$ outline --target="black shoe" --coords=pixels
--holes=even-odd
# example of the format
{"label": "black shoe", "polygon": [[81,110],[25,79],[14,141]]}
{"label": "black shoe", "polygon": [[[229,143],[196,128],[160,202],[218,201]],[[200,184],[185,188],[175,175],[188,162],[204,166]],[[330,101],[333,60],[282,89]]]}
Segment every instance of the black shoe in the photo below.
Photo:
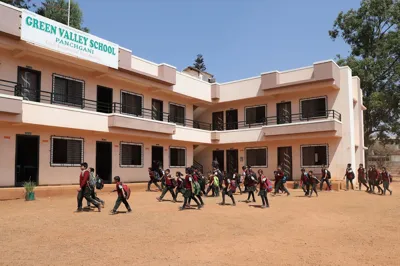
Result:
{"label": "black shoe", "polygon": [[82,208],[78,208],[75,212],[82,212],[84,210]]}
{"label": "black shoe", "polygon": [[128,213],[132,212],[132,209],[128,209],[127,211]]}
{"label": "black shoe", "polygon": [[112,211],[111,209],[110,214],[114,215],[118,213],[117,211],[113,210]]}

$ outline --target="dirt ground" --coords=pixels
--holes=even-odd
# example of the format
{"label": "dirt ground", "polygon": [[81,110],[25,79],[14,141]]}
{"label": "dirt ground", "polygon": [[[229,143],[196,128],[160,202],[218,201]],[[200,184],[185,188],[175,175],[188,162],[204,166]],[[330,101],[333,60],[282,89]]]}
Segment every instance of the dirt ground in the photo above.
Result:
{"label": "dirt ground", "polygon": [[[207,198],[205,208],[201,210],[194,210],[177,211],[180,204],[167,201],[160,203],[154,199],[160,194],[156,192],[133,191],[130,201],[133,213],[108,214],[116,198],[115,194],[99,193],[100,197],[106,200],[106,205],[102,212],[93,211],[74,213],[76,202],[75,197],[40,198],[32,202],[22,200],[0,201],[0,265],[191,265],[391,265],[399,265],[400,215],[400,183],[395,183],[391,185],[394,191],[393,196],[383,196],[373,195],[360,191],[322,192],[319,197],[305,198],[300,190],[292,190],[291,197],[283,196],[269,197],[271,208],[261,209],[239,201],[236,206],[219,206],[220,198]],[[244,200],[246,195],[235,195],[236,200]],[[125,211],[125,207],[121,204],[120,211]],[[258,196],[256,205],[262,201]],[[171,199],[168,193],[165,199]]]}

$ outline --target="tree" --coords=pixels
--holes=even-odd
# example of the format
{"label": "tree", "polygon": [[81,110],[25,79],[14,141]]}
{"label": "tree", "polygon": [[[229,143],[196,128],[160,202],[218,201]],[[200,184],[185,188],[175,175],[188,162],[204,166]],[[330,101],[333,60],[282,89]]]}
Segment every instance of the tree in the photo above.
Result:
{"label": "tree", "polygon": [[[44,16],[50,19],[57,21],[66,25],[68,24],[68,1],[64,0],[45,0],[39,8],[37,9],[36,13],[40,15]],[[77,29],[82,30],[86,32],[90,32],[88,28],[82,26],[83,18],[83,13],[79,6],[77,2],[71,0],[70,13],[70,26]]]}
{"label": "tree", "polygon": [[35,4],[31,4],[31,0],[0,0],[1,1],[19,8],[29,9],[36,6]]}
{"label": "tree", "polygon": [[206,69],[206,65],[205,67],[203,56],[200,54],[198,54],[196,60],[195,58],[195,63],[193,64],[194,68],[195,68],[200,71],[205,71]]}
{"label": "tree", "polygon": [[363,101],[367,108],[364,114],[364,127],[365,144],[369,147],[377,141],[384,144],[391,143],[400,143],[400,33],[399,29],[400,21],[400,0],[362,0],[360,8],[356,10],[352,9],[345,13],[340,12],[335,21],[332,30],[328,32],[333,41],[340,37],[351,47],[351,53],[343,59],[339,54],[337,63],[342,66],[347,65],[352,69],[353,75],[360,76],[363,92]]}

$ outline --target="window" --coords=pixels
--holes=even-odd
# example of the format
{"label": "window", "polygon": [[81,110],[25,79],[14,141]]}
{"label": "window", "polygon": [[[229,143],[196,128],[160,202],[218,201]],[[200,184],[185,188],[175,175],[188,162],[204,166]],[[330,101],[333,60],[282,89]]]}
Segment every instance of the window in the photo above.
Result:
{"label": "window", "polygon": [[313,145],[301,146],[301,157],[302,167],[315,167],[313,166],[319,167],[323,165],[328,165],[328,145],[324,144],[325,145]]}
{"label": "window", "polygon": [[245,108],[245,120],[247,125],[252,124],[260,123],[264,123],[266,120],[266,106],[264,105],[260,106],[248,107]]}
{"label": "window", "polygon": [[83,108],[84,104],[83,97],[84,99],[84,81],[71,78],[55,74],[53,74],[53,93],[52,102],[65,105],[75,106]]}
{"label": "window", "polygon": [[143,167],[143,144],[121,142],[120,145],[120,167]]}
{"label": "window", "polygon": [[181,147],[170,147],[170,167],[185,167],[186,165],[186,149]]}
{"label": "window", "polygon": [[50,161],[51,166],[79,166],[83,161],[83,138],[56,137],[52,137],[51,140],[51,163]]}
{"label": "window", "polygon": [[135,115],[136,116],[142,116],[143,100],[143,96],[141,95],[129,92],[121,91],[121,112],[125,114]]}
{"label": "window", "polygon": [[169,108],[170,118],[170,122],[173,122],[177,124],[184,125],[185,125],[185,107],[183,106],[171,103],[170,104]]}
{"label": "window", "polygon": [[326,97],[320,97],[318,98],[306,99],[300,100],[300,104],[301,118],[303,119],[314,118],[323,117],[327,117],[327,114]]}
{"label": "window", "polygon": [[258,167],[267,167],[267,148],[246,148],[246,157],[247,165]]}

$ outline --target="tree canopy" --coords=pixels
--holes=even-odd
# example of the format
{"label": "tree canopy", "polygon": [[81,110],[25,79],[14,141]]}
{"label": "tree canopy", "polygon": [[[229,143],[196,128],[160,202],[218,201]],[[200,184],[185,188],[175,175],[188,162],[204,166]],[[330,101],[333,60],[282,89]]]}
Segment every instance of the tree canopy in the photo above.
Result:
{"label": "tree canopy", "polygon": [[200,54],[198,54],[193,65],[193,67],[200,71],[205,71],[206,69],[206,65],[205,65],[203,56]]}
{"label": "tree canopy", "polygon": [[352,9],[345,13],[341,11],[334,22],[333,29],[328,32],[333,41],[341,37],[351,48],[351,53],[346,57],[338,56],[337,64],[342,65],[348,65],[356,76],[360,77],[363,94],[363,101],[367,109],[364,113],[364,123],[365,145],[370,146],[378,140],[383,143],[399,143],[400,131],[400,34],[399,30],[400,14],[400,0],[362,0],[360,6],[357,10]]}
{"label": "tree canopy", "polygon": [[31,3],[31,0],[0,0],[2,2],[4,2],[11,5],[15,6],[19,8],[22,8],[29,9],[36,6],[36,5]]}

